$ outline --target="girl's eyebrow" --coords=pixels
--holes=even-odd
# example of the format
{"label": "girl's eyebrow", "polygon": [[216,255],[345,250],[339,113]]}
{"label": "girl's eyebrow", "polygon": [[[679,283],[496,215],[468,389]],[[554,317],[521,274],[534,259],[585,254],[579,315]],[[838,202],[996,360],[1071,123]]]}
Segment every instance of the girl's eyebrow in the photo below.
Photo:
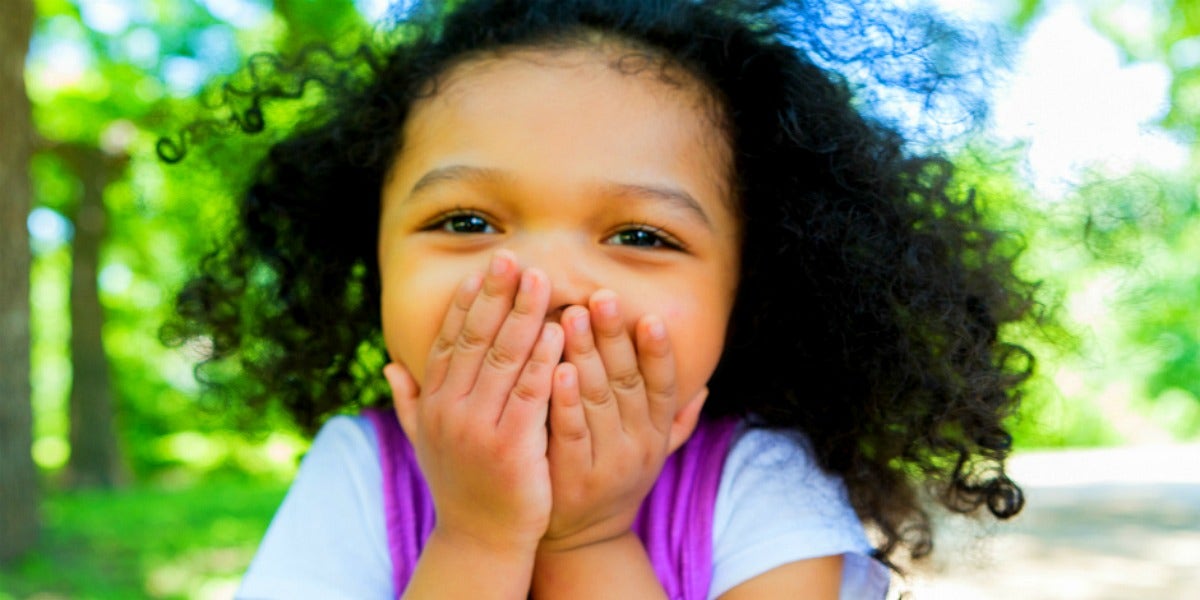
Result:
{"label": "girl's eyebrow", "polygon": [[629,196],[646,197],[666,202],[671,205],[682,208],[698,217],[707,228],[712,229],[712,223],[700,204],[692,195],[682,189],[664,185],[642,184],[636,184],[612,181],[603,181],[600,186],[609,196]]}
{"label": "girl's eyebrow", "polygon": [[505,171],[493,168],[464,165],[449,165],[432,169],[419,178],[413,186],[408,195],[410,199],[424,189],[443,182],[484,182],[511,181],[513,178],[511,174]]}
{"label": "girl's eyebrow", "polygon": [[[711,221],[699,202],[685,190],[668,185],[630,183],[607,180],[599,183],[598,187],[605,195],[617,197],[629,196],[649,198],[665,202],[675,207],[681,208],[693,214],[708,228],[712,229]],[[512,173],[501,169],[466,165],[449,165],[432,169],[418,179],[407,196],[410,200],[422,190],[444,182],[468,182],[473,183],[510,182],[515,179]]]}

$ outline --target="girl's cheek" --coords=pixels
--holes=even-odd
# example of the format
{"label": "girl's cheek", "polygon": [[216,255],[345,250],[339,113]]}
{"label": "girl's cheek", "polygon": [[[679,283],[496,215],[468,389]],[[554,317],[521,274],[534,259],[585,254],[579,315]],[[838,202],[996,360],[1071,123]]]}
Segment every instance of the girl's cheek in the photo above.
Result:
{"label": "girl's cheek", "polygon": [[657,313],[663,320],[677,361],[686,362],[691,362],[697,348],[696,343],[703,343],[705,337],[703,323],[695,318],[695,309],[679,303],[673,303],[660,307]]}
{"label": "girl's cheek", "polygon": [[685,310],[681,307],[677,305],[670,305],[664,312],[662,316],[667,323],[675,322],[679,322],[685,314]]}

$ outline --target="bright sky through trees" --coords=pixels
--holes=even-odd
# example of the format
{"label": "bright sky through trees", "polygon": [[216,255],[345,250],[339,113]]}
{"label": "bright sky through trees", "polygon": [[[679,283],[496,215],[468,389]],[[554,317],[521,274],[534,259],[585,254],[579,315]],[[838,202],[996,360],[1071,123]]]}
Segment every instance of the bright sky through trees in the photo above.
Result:
{"label": "bright sky through trees", "polygon": [[[1113,175],[1124,174],[1139,164],[1165,170],[1181,169],[1188,160],[1188,147],[1155,127],[1153,123],[1167,112],[1170,70],[1160,63],[1123,64],[1117,46],[1090,25],[1088,13],[1095,3],[1088,0],[1047,0],[1047,10],[1033,24],[1014,57],[1008,81],[998,87],[993,100],[993,131],[1004,141],[1028,141],[1029,176],[1038,191],[1047,199],[1059,198],[1078,181],[1082,170],[1096,166]],[[996,22],[998,3],[981,0],[938,0],[937,5],[949,12],[969,20]],[[1121,19],[1131,31],[1151,29],[1151,7],[1143,3],[1125,2]]]}

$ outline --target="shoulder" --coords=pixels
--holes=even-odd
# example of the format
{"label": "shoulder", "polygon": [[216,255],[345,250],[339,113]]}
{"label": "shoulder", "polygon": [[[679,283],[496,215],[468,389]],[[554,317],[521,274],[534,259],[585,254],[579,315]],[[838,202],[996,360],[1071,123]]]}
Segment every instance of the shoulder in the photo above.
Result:
{"label": "shoulder", "polygon": [[236,596],[240,598],[385,598],[391,595],[391,566],[384,524],[380,465],[373,424],[364,417],[337,416],[329,420],[319,431],[303,461],[283,503],[275,515]]}
{"label": "shoulder", "polygon": [[[716,597],[736,586],[780,567],[805,560],[839,556],[843,557],[842,597],[882,598],[887,588],[888,573],[886,567],[869,557],[872,549],[862,525],[850,504],[840,477],[821,470],[806,437],[794,432],[742,428],[726,458],[714,511],[714,570],[710,597]],[[863,592],[847,596],[851,589]]]}
{"label": "shoulder", "polygon": [[786,496],[791,502],[800,502],[812,516],[825,518],[842,517],[853,514],[840,476],[822,471],[806,436],[798,432],[752,428],[742,425],[735,434],[735,440],[725,460],[718,502],[735,498],[744,499],[755,496],[777,497]]}
{"label": "shoulder", "polygon": [[746,518],[746,509],[768,510],[752,514],[773,514],[787,520],[781,525],[794,532],[802,532],[813,537],[804,545],[814,556],[822,556],[833,550],[869,552],[871,548],[860,523],[850,504],[840,477],[821,470],[806,438],[794,432],[759,429],[743,429],[738,434],[725,462],[717,497],[714,518],[714,540],[729,543],[717,545],[717,549],[744,546],[780,535],[781,527],[762,528],[754,526],[757,521]]}
{"label": "shoulder", "polygon": [[378,458],[378,453],[375,428],[369,419],[363,415],[339,415],[331,418],[323,425],[314,438],[312,448],[326,448],[331,451],[374,460]]}
{"label": "shoulder", "polygon": [[380,491],[381,473],[379,466],[379,450],[374,427],[368,418],[361,416],[335,416],[325,423],[318,432],[298,471],[293,487],[300,485],[309,479],[328,481],[334,479],[348,479],[353,488],[362,491]]}

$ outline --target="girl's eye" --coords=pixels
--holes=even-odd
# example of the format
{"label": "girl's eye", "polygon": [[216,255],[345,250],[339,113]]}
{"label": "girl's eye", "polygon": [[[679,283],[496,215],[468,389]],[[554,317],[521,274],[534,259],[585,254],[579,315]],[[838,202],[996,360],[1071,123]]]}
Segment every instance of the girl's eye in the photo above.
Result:
{"label": "girl's eye", "polygon": [[485,234],[498,233],[497,229],[481,214],[465,212],[448,214],[431,224],[427,229],[431,231],[438,231],[459,234]]}
{"label": "girl's eye", "polygon": [[647,226],[640,226],[619,231],[605,240],[608,244],[648,248],[680,249],[681,245],[676,242],[663,232],[655,228]]}

